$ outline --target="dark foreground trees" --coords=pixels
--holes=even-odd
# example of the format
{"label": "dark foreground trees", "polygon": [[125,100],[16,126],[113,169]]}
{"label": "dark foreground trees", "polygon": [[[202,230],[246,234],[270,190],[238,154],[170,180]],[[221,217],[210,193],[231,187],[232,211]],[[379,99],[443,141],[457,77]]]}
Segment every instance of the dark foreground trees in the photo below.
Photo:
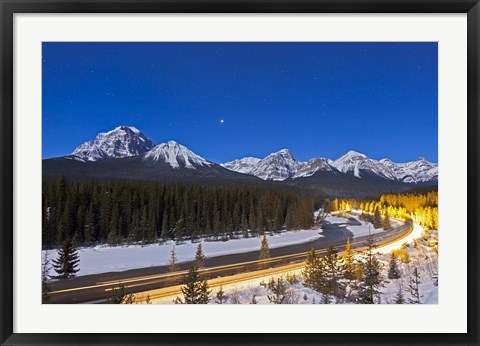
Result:
{"label": "dark foreground trees", "polygon": [[200,276],[197,266],[194,263],[190,268],[188,273],[185,278],[185,285],[181,289],[183,296],[183,301],[177,299],[177,302],[187,304],[208,304],[210,291],[206,280],[203,280]]}
{"label": "dark foreground trees", "polygon": [[63,279],[67,279],[74,276],[79,271],[78,266],[80,260],[77,251],[70,240],[66,239],[63,243],[61,247],[58,252],[58,258],[52,261],[54,270],[57,272],[56,278]]}

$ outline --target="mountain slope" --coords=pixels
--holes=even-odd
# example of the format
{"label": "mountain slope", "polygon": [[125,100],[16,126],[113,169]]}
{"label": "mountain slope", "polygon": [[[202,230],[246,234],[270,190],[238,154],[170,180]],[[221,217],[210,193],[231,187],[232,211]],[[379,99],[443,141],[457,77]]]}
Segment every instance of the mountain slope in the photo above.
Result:
{"label": "mountain slope", "polygon": [[92,140],[84,143],[76,148],[71,155],[79,158],[85,161],[95,161],[108,158],[119,158],[135,156],[142,154],[153,148],[155,145],[153,141],[147,137],[140,131],[134,127],[124,126],[119,126],[114,129],[104,133],[100,133]]}

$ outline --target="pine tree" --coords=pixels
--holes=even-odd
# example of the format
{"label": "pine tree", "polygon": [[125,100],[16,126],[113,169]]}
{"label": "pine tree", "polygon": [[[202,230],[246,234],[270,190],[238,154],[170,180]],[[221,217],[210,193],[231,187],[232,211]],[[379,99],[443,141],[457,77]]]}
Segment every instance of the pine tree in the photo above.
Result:
{"label": "pine tree", "polygon": [[304,280],[304,285],[315,290],[318,290],[318,283],[322,275],[321,271],[320,260],[316,253],[315,249],[312,248],[308,253],[306,263],[304,269],[302,273]]}
{"label": "pine tree", "polygon": [[402,288],[403,287],[399,286],[399,289],[395,297],[394,303],[397,304],[404,304],[405,302],[405,300],[403,294]]}
{"label": "pine tree", "polygon": [[417,267],[415,267],[411,277],[410,280],[408,287],[412,298],[408,298],[409,303],[412,304],[421,304],[420,298],[422,297],[419,292],[419,284],[421,283],[420,279],[420,275],[418,271]]}
{"label": "pine tree", "polygon": [[196,253],[195,256],[195,264],[199,269],[204,267],[204,265],[206,257],[203,252],[202,245],[200,242],[197,247]]}
{"label": "pine tree", "polygon": [[50,261],[48,258],[47,252],[45,251],[43,256],[42,265],[42,303],[46,303],[49,299],[49,292],[51,291],[50,286],[48,283],[49,276],[48,274],[50,267]]}
{"label": "pine tree", "polygon": [[263,262],[271,257],[270,256],[268,241],[266,236],[264,233],[261,243],[261,245],[259,253],[259,260],[261,261],[259,267],[261,268],[265,268],[267,265]]}
{"label": "pine tree", "polygon": [[389,215],[385,215],[383,219],[382,226],[383,229],[386,230],[390,230],[392,229],[392,225],[389,217],[387,216]]}
{"label": "pine tree", "polygon": [[374,304],[380,302],[380,288],[384,286],[381,274],[381,267],[376,255],[373,252],[376,245],[370,236],[365,244],[367,247],[365,257],[362,264],[363,270],[363,274],[358,289],[358,303],[363,304]]}
{"label": "pine tree", "polygon": [[272,303],[277,304],[283,304],[283,303],[285,299],[286,289],[286,285],[283,279],[284,278],[279,277],[276,281],[272,278],[270,280],[268,284],[269,289],[272,291],[272,295],[267,295],[268,300]]}
{"label": "pine tree", "polygon": [[201,279],[199,274],[198,269],[194,264],[190,268],[188,273],[185,278],[185,285],[181,287],[181,291],[184,297],[184,304],[206,304],[208,303],[210,291],[209,292],[207,281]]}
{"label": "pine tree", "polygon": [[305,267],[302,273],[305,281],[304,283],[307,287],[311,288],[316,291],[322,293],[322,302],[327,304],[330,303],[331,299],[329,295],[330,291],[329,282],[325,274],[324,266],[324,262],[316,253],[315,249],[312,248],[307,255],[307,259]]}
{"label": "pine tree", "polygon": [[222,285],[219,290],[218,290],[216,294],[216,298],[215,302],[218,304],[225,304],[228,300],[228,296],[226,296],[223,290],[223,289]]}
{"label": "pine tree", "polygon": [[177,260],[176,255],[175,246],[173,246],[171,252],[170,251],[169,264],[169,271],[171,272],[175,272],[177,269]]}
{"label": "pine tree", "polygon": [[340,282],[343,276],[342,268],[339,262],[338,255],[338,250],[331,244],[327,249],[326,254],[321,259],[321,264],[323,268],[323,275],[326,281],[326,285],[325,289],[323,293],[328,295],[332,295],[338,298],[343,298],[343,286]]}
{"label": "pine tree", "polygon": [[388,278],[391,279],[398,279],[401,277],[396,258],[392,252],[391,257],[389,264]]}
{"label": "pine tree", "polygon": [[343,256],[342,255],[343,263],[343,267],[344,277],[348,280],[354,280],[355,274],[355,261],[352,249],[351,248],[350,238],[348,238]]}
{"label": "pine tree", "polygon": [[383,225],[381,214],[380,215],[380,210],[377,208],[374,213],[373,218],[373,224],[375,229],[381,228]]}
{"label": "pine tree", "polygon": [[58,258],[53,260],[53,266],[58,275],[56,278],[63,279],[67,279],[74,276],[79,270],[77,268],[80,261],[78,254],[71,241],[67,239],[63,243],[61,247],[58,252]]}
{"label": "pine tree", "polygon": [[125,290],[125,286],[121,285],[119,286],[117,288],[117,286],[112,289],[112,294],[106,302],[108,304],[133,304],[135,300],[134,295],[130,293],[131,294],[127,294]]}

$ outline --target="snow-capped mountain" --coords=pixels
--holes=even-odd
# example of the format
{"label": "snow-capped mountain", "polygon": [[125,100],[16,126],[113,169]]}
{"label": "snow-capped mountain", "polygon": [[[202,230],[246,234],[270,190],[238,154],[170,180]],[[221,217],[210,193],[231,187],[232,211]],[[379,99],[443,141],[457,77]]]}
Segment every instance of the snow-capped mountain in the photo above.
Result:
{"label": "snow-capped mountain", "polygon": [[221,166],[234,171],[254,175],[264,180],[284,180],[289,178],[293,179],[310,177],[319,172],[344,173],[355,177],[359,179],[367,177],[372,178],[378,177],[383,179],[414,184],[430,182],[436,182],[438,178],[438,165],[421,158],[411,162],[401,163],[395,163],[388,159],[376,160],[369,158],[364,154],[351,150],[333,161],[325,158],[316,158],[312,159],[307,162],[296,161],[288,150],[285,149],[278,152],[271,154],[262,160],[247,158],[232,161],[224,164]]}
{"label": "snow-capped mountain", "polygon": [[328,172],[334,172],[336,169],[332,165],[333,161],[323,158],[314,158],[303,164],[302,166],[295,174],[292,178],[294,179],[304,177],[308,177],[314,174],[319,171]]}
{"label": "snow-capped mountain", "polygon": [[271,154],[254,165],[249,174],[256,176],[264,180],[284,180],[293,176],[303,167],[304,163],[302,162],[296,161],[288,149],[283,149],[279,151]]}
{"label": "snow-capped mountain", "polygon": [[119,126],[112,130],[104,133],[99,133],[96,138],[77,147],[72,153],[72,155],[85,161],[95,161],[107,158],[119,158],[135,156],[145,153],[154,147],[155,143],[136,128],[131,126]]}
{"label": "snow-capped mountain", "polygon": [[392,180],[397,180],[395,175],[390,168],[385,166],[377,161],[369,158],[365,155],[352,150],[350,150],[345,154],[333,161],[332,165],[340,171],[344,173],[353,174],[356,178],[361,178],[361,171],[366,171],[385,178]]}
{"label": "snow-capped mountain", "polygon": [[385,166],[389,168],[396,176],[397,180],[409,183],[420,183],[434,181],[438,180],[438,164],[432,163],[428,161],[424,158],[418,158],[417,160],[405,163],[395,163],[388,159],[383,159],[378,162],[382,163]]}
{"label": "snow-capped mountain", "polygon": [[194,169],[199,166],[211,166],[212,163],[199,156],[184,146],[174,141],[169,141],[169,142],[160,144],[156,146],[149,151],[142,155],[145,160],[161,161],[168,163],[171,167],[176,169],[181,167],[185,168]]}
{"label": "snow-capped mountain", "polygon": [[232,161],[222,164],[220,164],[221,166],[230,170],[235,171],[241,173],[249,174],[256,164],[257,165],[261,160],[261,159],[253,157],[246,157],[244,158]]}

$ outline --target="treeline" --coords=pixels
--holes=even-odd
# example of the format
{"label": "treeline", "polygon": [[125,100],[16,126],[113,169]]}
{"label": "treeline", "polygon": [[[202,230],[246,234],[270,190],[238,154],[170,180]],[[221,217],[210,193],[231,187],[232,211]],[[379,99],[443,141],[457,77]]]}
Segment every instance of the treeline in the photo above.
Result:
{"label": "treeline", "polygon": [[383,216],[412,220],[429,230],[438,229],[438,192],[434,191],[423,194],[382,194],[379,200],[336,199],[328,202],[323,205],[327,212],[336,211],[349,211],[356,209],[372,214],[379,213]]}
{"label": "treeline", "polygon": [[102,243],[113,245],[128,243],[138,243],[145,244],[159,241],[174,240],[180,242],[186,239],[196,240],[200,237],[225,240],[230,238],[254,236],[267,232],[277,232],[283,229],[291,230],[309,228],[313,225],[313,215],[317,202],[313,199],[280,189],[248,187],[221,187],[172,183],[108,182],[93,182],[85,183],[69,181],[62,176],[52,179],[44,179],[42,188],[43,234],[43,248],[58,247],[65,239],[71,239],[76,246],[86,246]]}

